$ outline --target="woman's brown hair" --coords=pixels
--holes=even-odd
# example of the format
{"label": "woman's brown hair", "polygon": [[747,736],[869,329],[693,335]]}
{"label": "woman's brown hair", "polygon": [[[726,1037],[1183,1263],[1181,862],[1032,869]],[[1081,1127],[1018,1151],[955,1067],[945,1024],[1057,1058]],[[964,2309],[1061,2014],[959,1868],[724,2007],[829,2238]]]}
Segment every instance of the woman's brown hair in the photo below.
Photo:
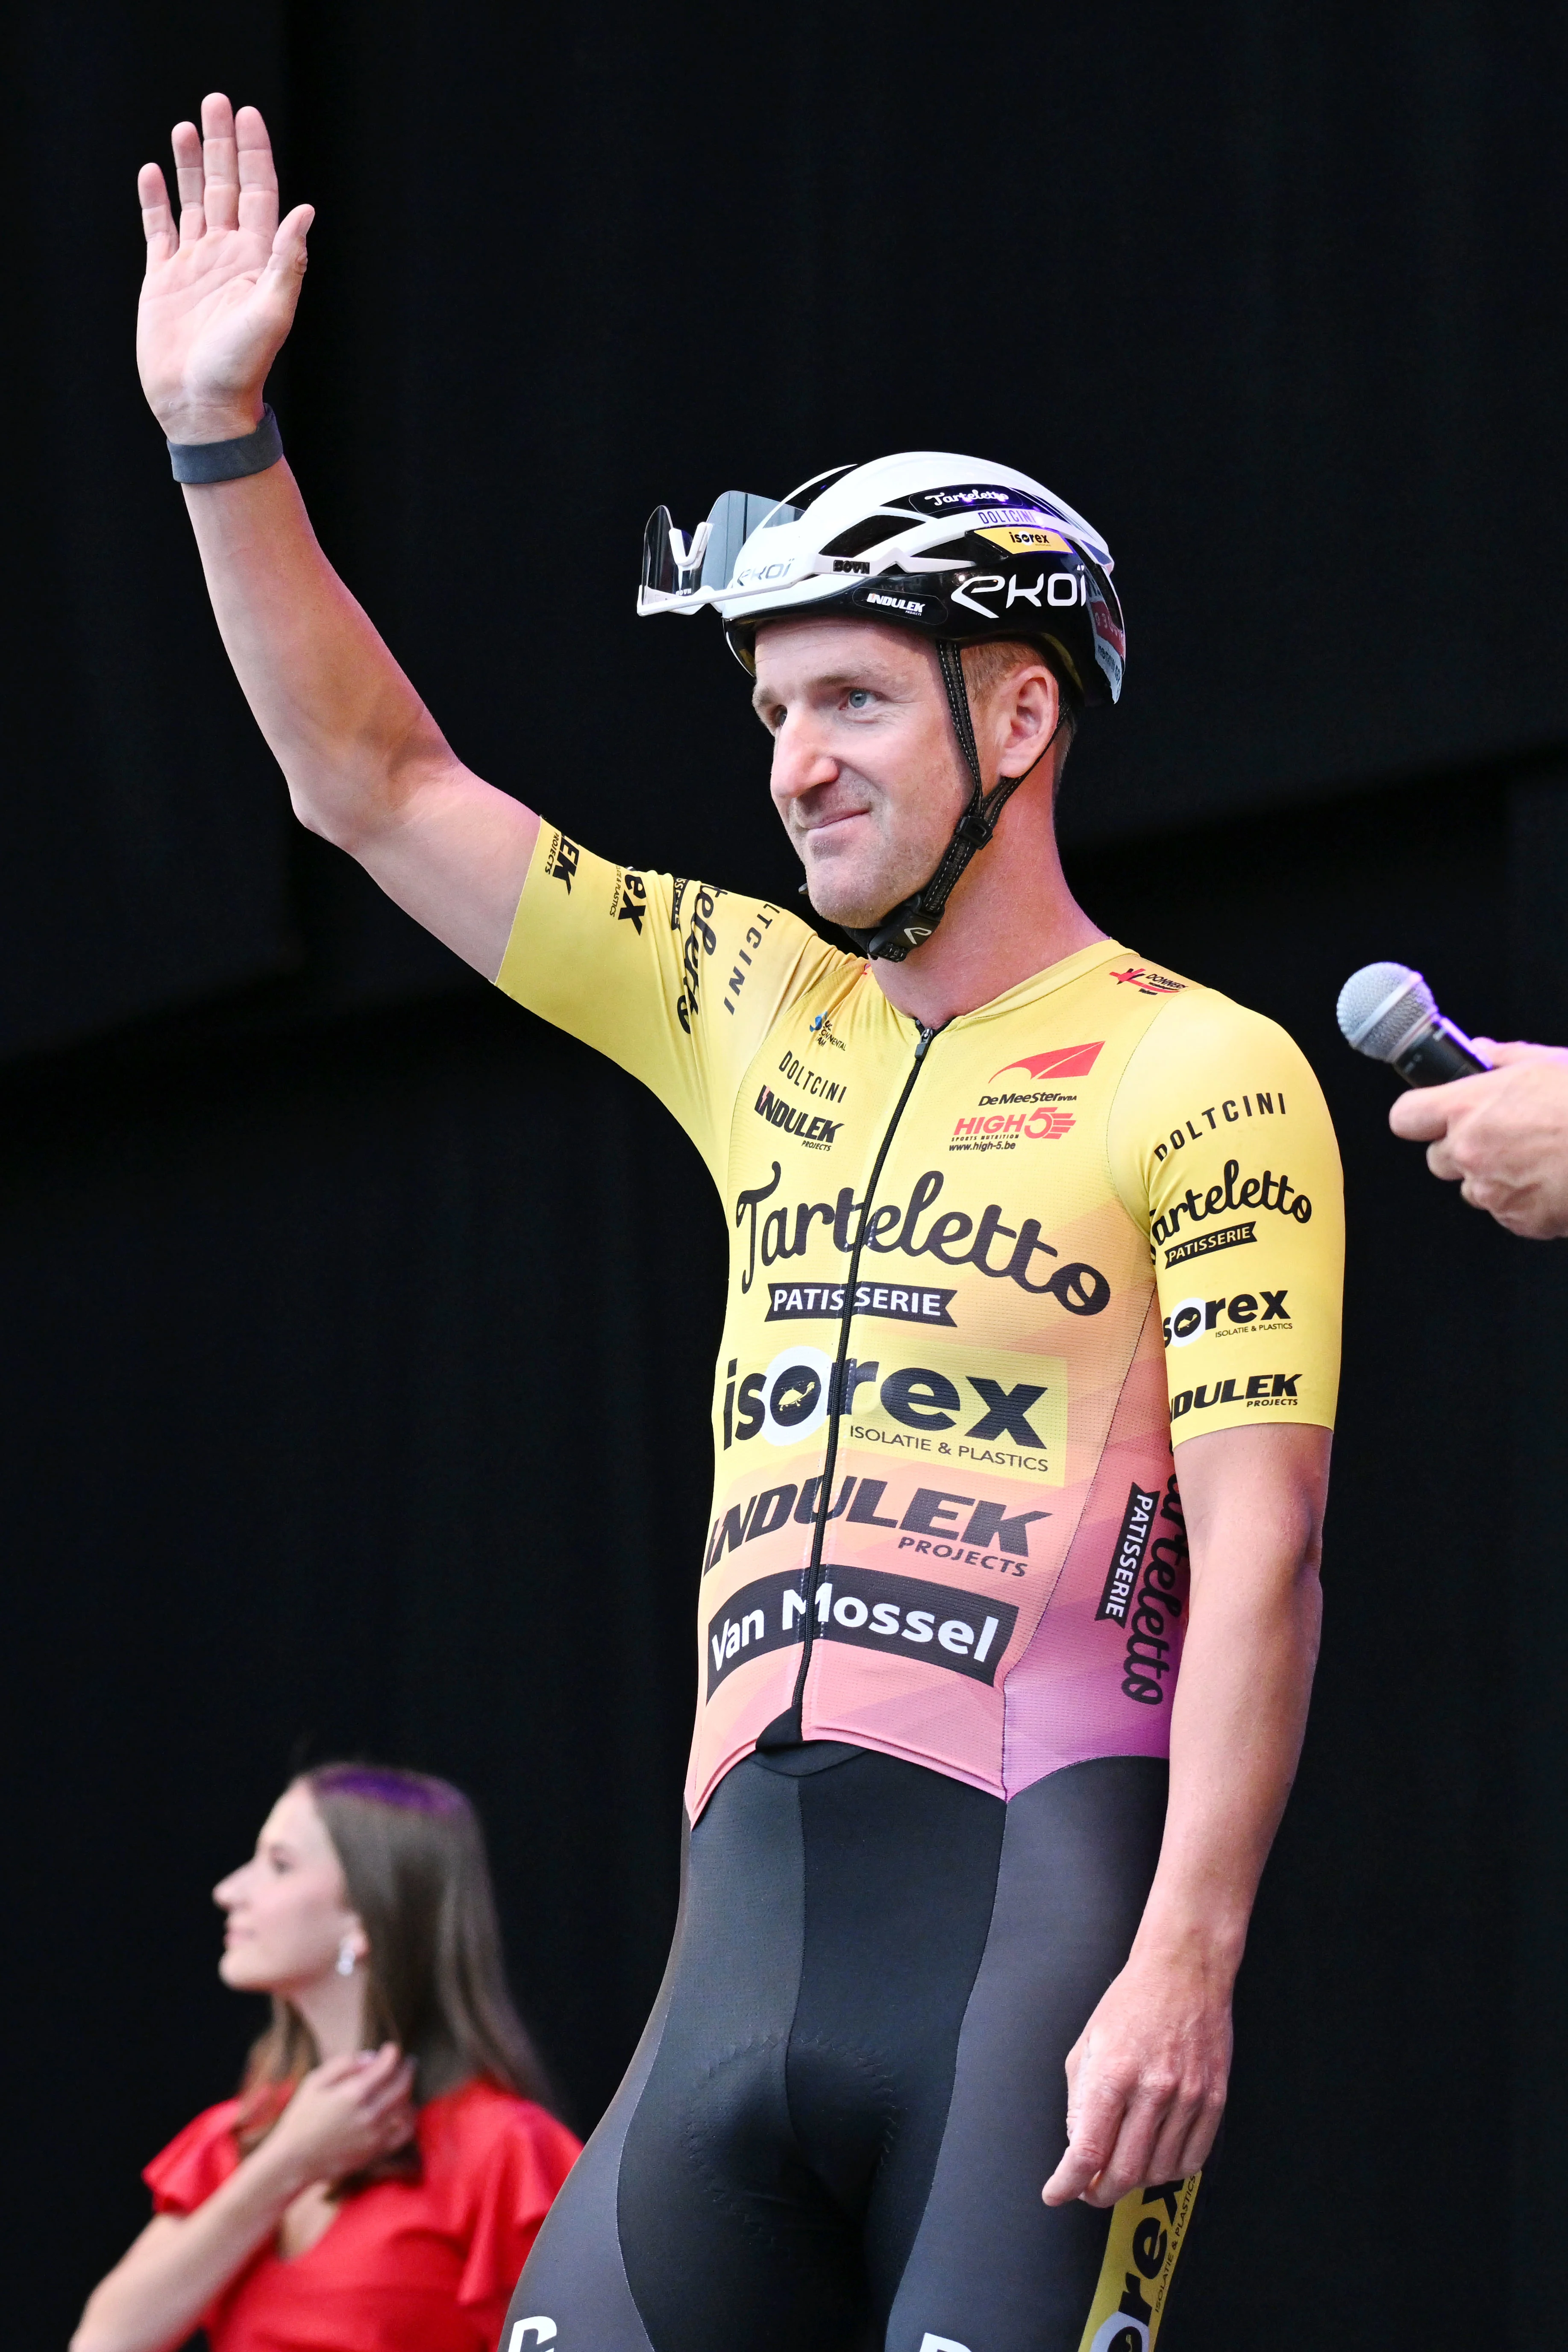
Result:
{"label": "woman's brown hair", "polygon": [[[370,2047],[392,2040],[415,2063],[414,2100],[418,2105],[478,2077],[547,2106],[552,2105],[545,2074],[507,1990],[494,1895],[479,1821],[468,1799],[452,1784],[429,1776],[367,1765],[335,1763],[301,1775],[339,1858],[349,1905],[363,1925],[370,1949],[365,1967],[365,2039]],[[252,2047],[243,2082],[236,2137],[243,2154],[267,2137],[298,2082],[320,2061],[313,2035],[293,2005],[275,1996],[271,2024]],[[418,2168],[412,2147],[341,2185],[346,2188]]]}

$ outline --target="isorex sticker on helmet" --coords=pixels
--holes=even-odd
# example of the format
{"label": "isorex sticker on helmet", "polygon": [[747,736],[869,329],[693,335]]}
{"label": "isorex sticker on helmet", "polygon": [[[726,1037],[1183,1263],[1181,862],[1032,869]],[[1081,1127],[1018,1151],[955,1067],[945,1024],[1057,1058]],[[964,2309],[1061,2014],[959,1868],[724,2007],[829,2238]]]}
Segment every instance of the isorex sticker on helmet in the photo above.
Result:
{"label": "isorex sticker on helmet", "polygon": [[978,529],[976,535],[999,547],[1005,551],[1017,553],[1043,551],[1071,552],[1069,542],[1058,532],[1051,530],[1009,527]]}

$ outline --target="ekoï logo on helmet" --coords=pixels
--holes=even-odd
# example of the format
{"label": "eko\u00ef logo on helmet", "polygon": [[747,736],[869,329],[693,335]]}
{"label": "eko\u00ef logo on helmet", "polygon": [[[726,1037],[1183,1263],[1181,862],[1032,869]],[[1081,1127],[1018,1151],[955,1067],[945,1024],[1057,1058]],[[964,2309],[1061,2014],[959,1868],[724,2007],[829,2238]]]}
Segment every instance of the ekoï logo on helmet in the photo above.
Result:
{"label": "eko\u00ef logo on helmet", "polygon": [[[988,1593],[978,1594],[929,1581],[862,1568],[824,1564],[815,1603],[815,1639],[900,1655],[991,1685],[1018,1620],[1018,1606]],[[740,1589],[709,1619],[706,1630],[707,1696],[746,1660],[803,1643],[808,1604],[802,1589],[804,1570],[768,1576]]]}

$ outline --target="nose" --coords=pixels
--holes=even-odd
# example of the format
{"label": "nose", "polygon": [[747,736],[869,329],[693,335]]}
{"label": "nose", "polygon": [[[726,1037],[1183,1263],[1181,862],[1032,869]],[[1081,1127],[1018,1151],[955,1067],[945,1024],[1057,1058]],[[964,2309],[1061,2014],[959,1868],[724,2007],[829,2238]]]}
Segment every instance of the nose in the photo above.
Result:
{"label": "nose", "polygon": [[841,765],[828,749],[819,719],[809,709],[789,709],[774,740],[770,790],[780,808],[819,787],[837,781]]}

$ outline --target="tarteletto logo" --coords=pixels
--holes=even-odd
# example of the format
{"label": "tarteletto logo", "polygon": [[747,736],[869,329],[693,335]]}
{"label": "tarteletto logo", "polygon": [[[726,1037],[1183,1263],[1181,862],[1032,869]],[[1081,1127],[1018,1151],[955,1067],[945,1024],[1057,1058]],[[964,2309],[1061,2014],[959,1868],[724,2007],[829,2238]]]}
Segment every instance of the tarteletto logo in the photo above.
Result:
{"label": "tarteletto logo", "polygon": [[992,1074],[991,1083],[1011,1071],[1021,1071],[1037,1079],[1051,1076],[1082,1076],[1090,1073],[1103,1045],[1103,1040],[1066,1047],[1060,1047],[1009,1063]]}

